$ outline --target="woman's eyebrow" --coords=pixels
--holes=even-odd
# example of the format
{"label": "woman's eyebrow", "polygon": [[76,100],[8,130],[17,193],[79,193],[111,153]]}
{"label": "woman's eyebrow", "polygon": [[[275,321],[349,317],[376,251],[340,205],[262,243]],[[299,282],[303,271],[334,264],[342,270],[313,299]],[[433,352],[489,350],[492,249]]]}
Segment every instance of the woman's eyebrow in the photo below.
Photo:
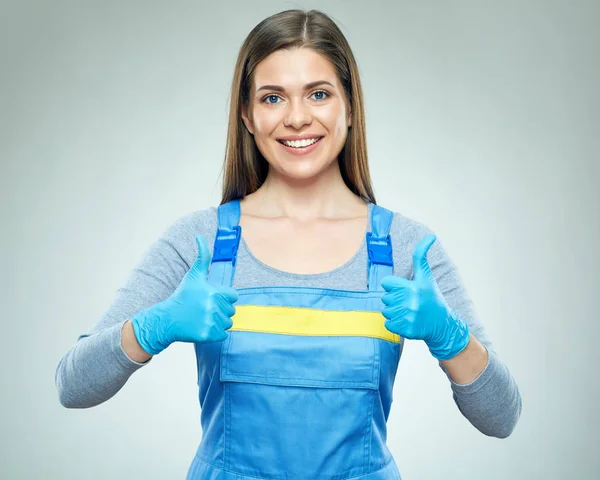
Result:
{"label": "woman's eyebrow", "polygon": [[[318,80],[320,81],[311,82],[305,85],[303,89],[307,90],[311,89],[317,86],[324,85],[328,85],[334,88],[336,87],[333,84],[327,81],[323,80]],[[282,92],[286,91],[282,86],[276,85],[265,85],[258,88],[257,91],[258,92],[262,90],[268,90]]]}

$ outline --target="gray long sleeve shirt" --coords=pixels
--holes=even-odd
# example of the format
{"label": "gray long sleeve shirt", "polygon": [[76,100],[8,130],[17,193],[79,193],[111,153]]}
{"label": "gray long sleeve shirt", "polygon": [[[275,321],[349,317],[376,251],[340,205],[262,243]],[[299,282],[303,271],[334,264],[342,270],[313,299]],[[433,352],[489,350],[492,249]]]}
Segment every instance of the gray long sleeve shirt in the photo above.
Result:
{"label": "gray long sleeve shirt", "polygon": [[[55,380],[61,404],[69,408],[86,408],[100,404],[115,395],[135,371],[151,362],[139,363],[130,359],[121,348],[121,330],[124,323],[135,313],[167,298],[172,294],[193,263],[197,254],[195,240],[197,234],[203,235],[212,250],[217,227],[217,209],[212,207],[185,215],[173,223],[149,249],[131,273],[124,286],[120,287],[113,302],[92,328],[82,335],[60,361],[56,370]],[[481,432],[490,436],[505,438],[513,431],[521,412],[521,397],[517,386],[508,369],[495,352],[476,314],[455,266],[438,239],[429,250],[428,259],[434,276],[447,302],[469,326],[472,333],[488,350],[488,363],[478,377],[468,384],[456,384],[450,377],[440,362],[440,367],[446,373],[456,404],[463,415]],[[293,274],[274,269],[252,255],[242,237],[238,253],[233,288],[264,286],[296,286],[364,291],[367,287],[367,252],[365,239],[357,252],[348,262],[332,271],[316,274]],[[417,242],[430,232],[429,227],[395,212],[391,230],[394,264],[394,275],[411,279],[413,275],[412,253]]]}

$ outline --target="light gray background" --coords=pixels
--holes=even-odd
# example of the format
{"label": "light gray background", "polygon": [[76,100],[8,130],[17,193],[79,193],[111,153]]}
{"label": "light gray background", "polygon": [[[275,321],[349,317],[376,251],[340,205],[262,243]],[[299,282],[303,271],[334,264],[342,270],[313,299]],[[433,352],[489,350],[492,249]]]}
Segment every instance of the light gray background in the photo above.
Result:
{"label": "light gray background", "polygon": [[201,436],[193,347],[176,343],[136,374],[112,400],[89,410],[70,410],[60,407],[54,385],[54,370],[61,356],[102,313],[146,249],[180,215],[219,203],[230,82],[237,50],[252,27],[268,15],[292,7],[319,7],[338,21],[356,55],[364,84],[370,161],[378,203],[425,223],[436,231],[456,263],[493,342],[519,384],[525,402],[522,417],[511,437],[502,440],[485,437],[471,426],[454,405],[447,380],[422,343],[408,342],[398,373],[388,441],[404,479],[596,479],[600,473],[598,438],[600,396],[597,370],[600,194],[599,189],[599,2],[587,1],[515,1],[223,2],[71,1],[35,2],[19,0],[1,5],[0,121],[2,216],[1,361],[2,369],[0,477],[8,479],[183,479]]}

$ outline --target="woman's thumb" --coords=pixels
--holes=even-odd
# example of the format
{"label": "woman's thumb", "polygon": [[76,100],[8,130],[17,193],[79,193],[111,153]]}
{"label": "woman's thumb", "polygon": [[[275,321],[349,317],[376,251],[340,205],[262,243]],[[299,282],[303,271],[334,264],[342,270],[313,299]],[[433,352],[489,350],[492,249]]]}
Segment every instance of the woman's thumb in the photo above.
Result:
{"label": "woman's thumb", "polygon": [[190,270],[189,275],[195,278],[205,280],[208,274],[209,267],[211,259],[210,251],[206,239],[201,235],[196,235],[195,239],[197,246],[197,256],[195,261]]}

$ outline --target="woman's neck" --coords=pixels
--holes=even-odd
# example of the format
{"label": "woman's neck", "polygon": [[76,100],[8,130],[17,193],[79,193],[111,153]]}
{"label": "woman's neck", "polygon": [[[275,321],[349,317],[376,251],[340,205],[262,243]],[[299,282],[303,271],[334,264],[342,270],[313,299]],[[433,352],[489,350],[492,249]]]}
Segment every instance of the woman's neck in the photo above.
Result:
{"label": "woman's neck", "polygon": [[353,193],[345,184],[338,169],[328,174],[324,172],[318,178],[302,181],[293,181],[274,174],[270,172],[265,181],[257,191],[246,196],[242,201],[246,212],[255,215],[266,217],[287,217],[302,221],[314,220],[320,218],[344,218],[362,215],[367,209],[365,201]]}

